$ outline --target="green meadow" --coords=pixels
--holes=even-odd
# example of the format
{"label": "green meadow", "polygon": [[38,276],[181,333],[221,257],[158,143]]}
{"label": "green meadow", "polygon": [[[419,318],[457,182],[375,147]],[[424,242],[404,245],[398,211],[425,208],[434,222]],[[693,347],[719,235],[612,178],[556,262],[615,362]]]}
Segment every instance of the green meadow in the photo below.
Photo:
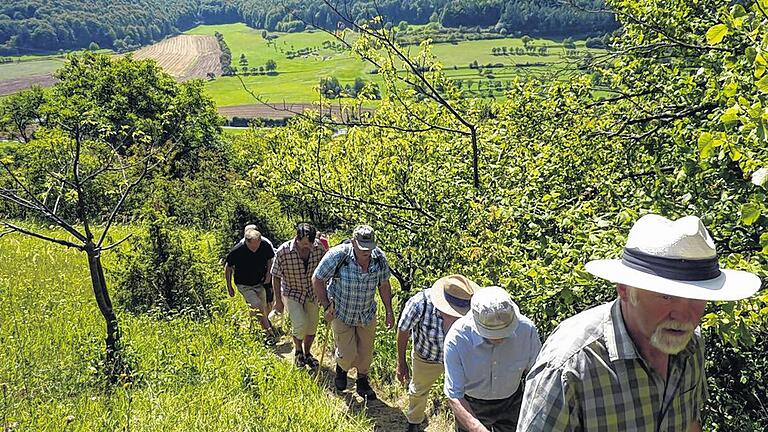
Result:
{"label": "green meadow", "polygon": [[11,63],[0,64],[0,76],[4,80],[16,79],[20,78],[50,74],[62,66],[65,60],[62,58],[47,57],[40,59],[27,59],[19,62],[15,61]]}
{"label": "green meadow", "polygon": [[[0,430],[133,431],[364,431],[372,429],[371,420],[358,413],[350,412],[343,399],[333,397],[306,372],[300,371],[262,347],[260,333],[250,331],[246,307],[239,297],[227,298],[223,290],[217,306],[209,319],[174,318],[118,313],[132,376],[121,376],[122,385],[107,386],[99,369],[104,347],[104,323],[96,307],[83,254],[28,237],[8,235],[0,238],[0,342]],[[107,278],[115,265],[113,252],[104,255]],[[200,237],[199,254],[205,254],[210,239],[204,232]],[[131,229],[117,227],[114,235],[127,234]],[[61,235],[61,231],[49,230],[48,235]]]}
{"label": "green meadow", "polygon": [[[244,88],[271,102],[310,102],[318,100],[317,87],[321,78],[333,76],[339,79],[341,85],[352,84],[357,77],[378,82],[380,77],[370,73],[373,67],[347,52],[327,47],[327,43],[336,41],[333,37],[321,31],[294,33],[269,33],[278,37],[269,43],[262,37],[262,30],[252,29],[241,23],[233,24],[197,26],[186,34],[212,35],[216,32],[223,34],[232,54],[232,65],[240,68],[239,60],[242,53],[246,56],[249,68],[263,66],[269,59],[277,62],[277,75],[247,75],[239,77],[219,77],[207,83],[207,90],[219,106],[249,104],[257,102]],[[565,58],[565,51],[560,43],[550,40],[532,40],[535,47],[547,46],[546,55],[516,54],[508,52],[523,45],[521,38],[507,38],[434,44],[431,50],[441,62],[447,75],[453,78],[472,82],[477,89],[492,87],[488,83],[518,76],[544,76],[549,72],[574,72],[577,59]],[[494,78],[489,78],[468,66],[475,61],[482,66],[501,63],[503,67],[490,69]],[[309,54],[288,59],[287,54],[304,48],[311,49]],[[493,47],[507,47],[508,55],[493,55]],[[580,53],[587,51],[597,54],[600,50],[586,50],[582,41],[576,45]],[[417,55],[420,47],[407,45],[406,50],[413,56]]]}

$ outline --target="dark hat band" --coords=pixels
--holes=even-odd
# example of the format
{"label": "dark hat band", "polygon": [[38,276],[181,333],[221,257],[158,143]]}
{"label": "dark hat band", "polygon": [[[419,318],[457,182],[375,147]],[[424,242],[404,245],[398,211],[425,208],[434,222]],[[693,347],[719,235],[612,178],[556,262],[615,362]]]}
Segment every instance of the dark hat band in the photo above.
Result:
{"label": "dark hat band", "polygon": [[717,257],[702,259],[681,259],[661,257],[648,254],[636,249],[631,249],[625,248],[622,257],[622,263],[627,266],[636,270],[668,279],[683,281],[699,281],[717,278],[721,273],[719,266]]}
{"label": "dark hat band", "polygon": [[452,306],[458,308],[466,308],[470,307],[470,299],[462,299],[454,296],[450,294],[446,291],[443,291],[446,301]]}

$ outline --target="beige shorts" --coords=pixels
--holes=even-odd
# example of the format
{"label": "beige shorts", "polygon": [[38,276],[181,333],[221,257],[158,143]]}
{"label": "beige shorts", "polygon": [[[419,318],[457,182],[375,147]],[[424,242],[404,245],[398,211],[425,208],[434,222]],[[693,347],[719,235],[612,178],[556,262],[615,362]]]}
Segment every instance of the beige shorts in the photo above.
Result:
{"label": "beige shorts", "polygon": [[292,335],[298,339],[302,339],[308,335],[315,335],[317,329],[319,318],[319,309],[317,304],[307,300],[303,305],[292,298],[285,298],[285,305],[292,324]]}
{"label": "beige shorts", "polygon": [[237,289],[243,296],[251,308],[263,308],[266,304],[266,290],[262,284],[254,285],[236,284]]}

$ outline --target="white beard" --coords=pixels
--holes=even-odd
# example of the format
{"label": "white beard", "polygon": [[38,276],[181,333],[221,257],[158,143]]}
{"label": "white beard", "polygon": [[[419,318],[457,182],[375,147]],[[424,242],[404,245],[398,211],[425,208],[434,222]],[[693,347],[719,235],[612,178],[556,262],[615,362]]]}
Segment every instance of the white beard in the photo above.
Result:
{"label": "white beard", "polygon": [[[664,353],[673,355],[679,353],[687,346],[693,335],[695,324],[689,323],[683,323],[678,321],[668,320],[658,325],[651,337],[651,345]],[[674,335],[664,331],[665,329],[682,330],[687,331],[683,334],[679,335]]]}

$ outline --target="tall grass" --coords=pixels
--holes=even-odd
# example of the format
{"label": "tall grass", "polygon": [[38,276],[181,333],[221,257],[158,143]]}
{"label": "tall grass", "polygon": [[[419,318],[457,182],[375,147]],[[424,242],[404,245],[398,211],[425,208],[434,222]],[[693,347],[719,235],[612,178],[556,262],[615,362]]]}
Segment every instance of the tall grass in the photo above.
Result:
{"label": "tall grass", "polygon": [[[297,370],[261,346],[261,336],[249,330],[249,318],[240,298],[222,298],[210,319],[199,320],[119,313],[128,362],[132,365],[133,375],[122,377],[122,385],[107,386],[98,368],[103,352],[104,325],[93,300],[85,258],[81,253],[27,237],[8,235],[0,239],[0,430],[46,430],[219,431],[360,431],[372,429],[371,421],[360,414],[351,414],[342,400],[332,397],[305,372]],[[107,272],[114,263],[106,255],[105,265]]]}

